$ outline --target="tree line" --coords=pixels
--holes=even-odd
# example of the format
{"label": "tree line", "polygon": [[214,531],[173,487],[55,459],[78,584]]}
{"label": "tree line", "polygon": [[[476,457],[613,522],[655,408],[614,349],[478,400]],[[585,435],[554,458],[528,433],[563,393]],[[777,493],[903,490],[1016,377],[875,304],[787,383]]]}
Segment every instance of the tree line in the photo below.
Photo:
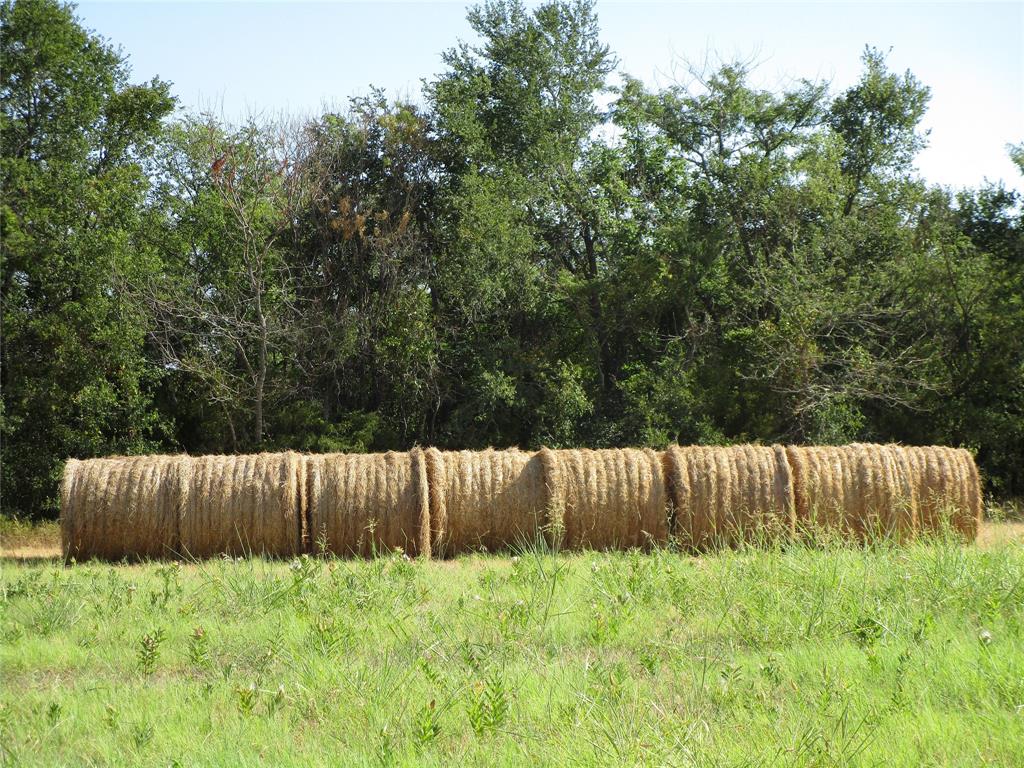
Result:
{"label": "tree line", "polygon": [[[6,0],[2,5],[2,400],[2,503],[5,513],[53,517],[64,458],[145,452],[352,451],[437,447],[665,445],[675,443],[896,441],[975,449],[991,493],[1006,497],[1024,493],[1024,233],[1020,195],[998,183],[956,191],[928,184],[913,172],[930,91],[911,74],[891,71],[882,52],[867,47],[859,80],[843,92],[805,79],[776,90],[761,89],[743,61],[689,74],[685,81],[654,91],[622,71],[601,35],[591,2],[487,2],[467,14],[476,39],[444,52],[444,69],[414,102],[394,101],[378,90],[313,119],[232,122],[179,110],[167,81],[133,82],[123,54],[79,23],[72,6],[51,0]],[[1024,144],[1007,149],[1024,173]]]}

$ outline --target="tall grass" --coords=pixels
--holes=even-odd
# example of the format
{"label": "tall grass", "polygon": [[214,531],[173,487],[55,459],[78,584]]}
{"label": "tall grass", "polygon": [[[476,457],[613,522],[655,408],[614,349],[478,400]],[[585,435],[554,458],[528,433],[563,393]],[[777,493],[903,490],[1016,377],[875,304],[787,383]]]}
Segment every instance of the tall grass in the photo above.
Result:
{"label": "tall grass", "polygon": [[423,562],[388,550],[367,561],[304,557],[288,562],[225,558],[193,564],[77,565],[3,563],[0,579],[0,745],[3,762],[14,765],[753,765],[834,766],[1021,765],[1024,740],[1024,547],[1003,544],[987,550],[961,546],[951,534],[901,547],[881,536],[862,548],[838,548],[823,538],[812,543],[764,541],[696,559],[665,546],[649,552],[558,553],[541,534],[508,557],[470,555],[446,562]]}

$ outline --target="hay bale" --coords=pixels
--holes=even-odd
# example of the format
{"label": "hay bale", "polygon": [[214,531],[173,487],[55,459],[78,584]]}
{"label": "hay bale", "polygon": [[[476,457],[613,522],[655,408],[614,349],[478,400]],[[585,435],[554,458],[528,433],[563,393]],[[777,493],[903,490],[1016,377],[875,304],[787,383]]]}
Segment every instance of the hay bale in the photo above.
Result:
{"label": "hay bale", "polygon": [[184,504],[183,488],[189,476],[190,461],[187,456],[133,456],[68,461],[63,475],[61,489],[61,539],[65,558],[118,560],[123,558],[138,559],[173,557],[180,551],[179,520]]}
{"label": "hay bale", "polygon": [[683,546],[698,551],[760,538],[793,535],[795,525],[793,481],[785,450],[780,446],[769,447],[746,445],[729,447],[691,446],[687,447],[672,446],[665,453],[670,497],[672,502],[673,534]]}
{"label": "hay bale", "polygon": [[793,470],[798,526],[803,529],[825,530],[849,537],[863,539],[879,533],[905,540],[920,531],[938,531],[948,524],[970,540],[977,534],[981,511],[981,492],[973,459],[965,450],[940,447],[908,447],[896,445],[855,444],[835,447],[789,446],[786,452]]}
{"label": "hay bale", "polygon": [[223,553],[234,555],[252,554],[285,557],[301,553],[303,544],[302,524],[299,506],[299,488],[304,458],[299,454],[289,452],[231,456],[203,456],[192,459],[188,498],[180,523],[181,547],[184,554],[191,557],[205,557]]}
{"label": "hay bale", "polygon": [[972,455],[965,449],[932,446],[904,449],[912,458],[916,467],[917,492],[920,510],[920,528],[922,532],[935,533],[943,530],[948,526],[968,541],[976,539],[982,516],[982,497],[979,474]]}
{"label": "hay bale", "polygon": [[517,449],[445,452],[430,449],[428,467],[434,527],[432,534],[432,551],[441,556],[452,556],[465,552],[478,550],[495,551],[534,541],[547,534],[548,489],[542,456],[538,453],[524,452]]}
{"label": "hay bale", "polygon": [[587,548],[602,549],[637,547],[667,542],[669,514],[662,461],[658,453],[649,449],[611,449],[597,450],[581,449],[551,451],[556,470],[548,476],[555,485],[550,504],[554,511],[553,519],[561,519],[564,530],[563,546],[573,549]]}
{"label": "hay bale", "polygon": [[328,552],[342,556],[365,556],[400,548],[409,555],[430,554],[429,532],[430,527],[423,451],[415,450],[407,453],[392,452],[368,454],[331,454],[307,457],[310,531],[315,547],[322,540]]}

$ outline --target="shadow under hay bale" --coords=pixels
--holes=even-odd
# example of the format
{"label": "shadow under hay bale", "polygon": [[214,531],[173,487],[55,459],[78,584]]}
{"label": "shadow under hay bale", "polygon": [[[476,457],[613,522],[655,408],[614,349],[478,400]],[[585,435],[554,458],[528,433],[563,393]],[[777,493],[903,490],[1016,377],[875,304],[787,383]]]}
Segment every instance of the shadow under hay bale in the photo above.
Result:
{"label": "shadow under hay bale", "polygon": [[399,548],[411,556],[430,555],[430,530],[425,460],[422,449],[415,449],[407,453],[331,454],[305,457],[308,488],[309,533],[314,551],[324,550],[339,556],[366,556]]}
{"label": "shadow under hay bale", "polygon": [[534,542],[550,535],[547,528],[548,493],[542,458],[539,453],[524,452],[517,449],[445,452],[430,447],[426,452],[430,491],[430,513],[432,532],[432,552],[438,556],[452,556],[471,551],[498,551]]}
{"label": "shadow under hay bale", "polygon": [[223,554],[235,556],[251,554],[284,557],[300,554],[302,546],[302,523],[298,503],[303,457],[296,452],[226,456],[201,456],[192,459],[188,496],[180,523],[181,551],[186,557],[200,558]]}
{"label": "shadow under hay bale", "polygon": [[665,453],[666,473],[672,505],[672,533],[684,548],[699,551],[746,542],[750,543],[793,536],[795,529],[795,517],[793,482],[786,454],[781,446],[768,447],[748,445],[727,447],[704,446],[670,447]]}
{"label": "shadow under hay bale", "polygon": [[606,549],[639,547],[667,543],[669,536],[668,507],[664,471],[660,455],[651,449],[552,450],[546,460],[552,467],[549,483],[551,515],[562,531],[561,547],[571,549]]}
{"label": "shadow under hay bale", "polygon": [[180,550],[179,520],[184,508],[185,490],[190,472],[190,459],[186,456],[133,456],[69,461],[65,467],[61,489],[61,539],[65,559],[75,558],[81,560],[92,558],[111,560],[175,557]]}

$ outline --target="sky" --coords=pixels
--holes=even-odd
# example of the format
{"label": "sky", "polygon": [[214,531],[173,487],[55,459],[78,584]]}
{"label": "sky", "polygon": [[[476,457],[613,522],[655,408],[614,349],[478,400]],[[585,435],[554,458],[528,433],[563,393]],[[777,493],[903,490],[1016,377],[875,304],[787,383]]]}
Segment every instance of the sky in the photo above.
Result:
{"label": "sky", "polygon": [[[927,181],[956,188],[1000,181],[1024,191],[1024,180],[1007,156],[1006,144],[1024,142],[1024,2],[801,2],[598,2],[596,6],[603,38],[618,59],[620,68],[655,88],[686,81],[687,65],[741,59],[756,63],[755,83],[775,89],[799,77],[828,82],[835,93],[857,82],[865,44],[887,51],[890,69],[911,72],[933,92],[923,127],[929,131],[929,146],[918,156],[917,169]],[[419,100],[421,82],[444,70],[440,54],[461,40],[473,41],[462,2],[81,2],[76,12],[83,24],[123,49],[137,82],[158,76],[171,82],[184,110],[212,111],[234,121],[250,115],[314,115],[329,107],[344,107],[349,97],[365,94],[371,84],[385,89],[390,96]]]}

